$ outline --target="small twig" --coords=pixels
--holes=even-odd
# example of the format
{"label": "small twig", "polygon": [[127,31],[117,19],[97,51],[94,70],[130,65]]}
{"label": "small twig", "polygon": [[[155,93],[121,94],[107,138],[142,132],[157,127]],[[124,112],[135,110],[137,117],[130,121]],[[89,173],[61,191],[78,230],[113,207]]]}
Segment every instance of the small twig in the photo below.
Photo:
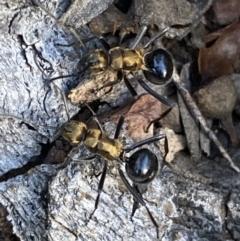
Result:
{"label": "small twig", "polygon": [[224,157],[229,161],[230,165],[235,171],[240,172],[240,170],[233,162],[231,158],[216,136],[212,130],[208,127],[206,122],[201,112],[198,108],[196,104],[182,82],[178,74],[177,74],[175,70],[173,76],[173,81],[181,94],[185,102],[192,114],[199,122],[203,129],[209,137],[215,144],[218,148]]}

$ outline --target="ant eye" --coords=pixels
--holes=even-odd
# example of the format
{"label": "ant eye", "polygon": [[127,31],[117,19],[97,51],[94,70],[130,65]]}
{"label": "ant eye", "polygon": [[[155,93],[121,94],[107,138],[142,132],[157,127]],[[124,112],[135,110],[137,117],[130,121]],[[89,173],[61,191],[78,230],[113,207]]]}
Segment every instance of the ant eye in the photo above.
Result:
{"label": "ant eye", "polygon": [[149,75],[145,70],[145,75],[147,75],[147,79],[151,82],[155,84],[164,84],[168,80],[171,78],[173,71],[173,61],[171,56],[169,53],[162,49],[158,49],[149,53],[145,54],[144,59],[145,65],[148,70],[151,74]]}

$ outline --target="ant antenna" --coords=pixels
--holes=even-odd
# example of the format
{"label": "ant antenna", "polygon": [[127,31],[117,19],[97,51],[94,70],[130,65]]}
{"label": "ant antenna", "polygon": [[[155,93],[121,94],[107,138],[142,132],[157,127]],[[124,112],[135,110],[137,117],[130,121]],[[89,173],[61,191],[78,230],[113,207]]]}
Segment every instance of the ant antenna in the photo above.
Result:
{"label": "ant antenna", "polygon": [[95,111],[92,109],[88,103],[85,103],[85,106],[89,109],[93,116],[96,116],[97,115]]}
{"label": "ant antenna", "polygon": [[[32,0],[34,4],[35,4],[39,7],[44,11],[57,22],[61,24],[61,21],[60,21],[48,10],[42,5],[35,0]],[[69,25],[67,25],[63,23],[62,24],[62,25],[68,28],[78,41],[81,45],[85,48],[85,47],[82,41],[79,37],[77,33],[73,27]]]}
{"label": "ant antenna", "polygon": [[[50,83],[51,85],[51,83],[58,89],[61,94],[63,100],[64,106],[64,107],[66,111],[68,122],[70,121],[69,109],[68,108],[66,97],[64,93],[62,91],[53,81],[57,79],[70,77],[73,75],[65,75],[67,76],[56,77],[49,80],[46,80],[44,84],[45,87],[46,85],[49,89],[48,91],[52,90],[51,89]],[[45,106],[45,102],[44,104],[44,108],[47,114],[48,114]]]}
{"label": "ant antenna", "polygon": [[151,37],[147,43],[145,44],[143,48],[145,49],[146,48],[157,39],[165,34],[171,27],[169,26],[165,28],[160,31],[152,37]]}
{"label": "ant antenna", "polygon": [[[130,49],[135,49],[137,45],[138,45],[146,31],[147,31],[147,26],[143,26],[135,38],[133,43],[131,44]],[[144,46],[143,48],[145,49],[146,48],[153,42],[158,38],[164,35],[171,27],[172,26],[168,26],[166,27],[160,31],[151,38],[150,39]]]}
{"label": "ant antenna", "polygon": [[[44,86],[50,87],[49,88],[50,91],[51,89],[50,84],[52,83],[60,92],[63,99],[64,105],[67,115],[68,121],[70,121],[69,109],[68,108],[67,104],[66,97],[63,93],[62,91],[53,81],[57,79],[71,77],[74,75],[68,75],[57,77],[47,80],[43,77],[47,75],[44,74],[44,72],[41,68],[39,64],[36,60],[36,55],[34,55],[34,59],[35,63],[40,71],[42,72],[43,76],[42,78],[45,80]],[[44,108],[47,114],[48,114],[46,109],[45,106],[45,102],[44,104]]]}
{"label": "ant antenna", "polygon": [[69,109],[68,109],[66,97],[64,93],[62,91],[54,82],[52,82],[55,87],[60,91],[63,101],[67,116],[68,120],[69,123],[70,120]]}
{"label": "ant antenna", "polygon": [[135,49],[138,44],[146,32],[147,30],[147,26],[143,26],[135,38],[133,43],[131,44],[130,49]]}
{"label": "ant antenna", "polygon": [[[68,107],[66,97],[64,93],[62,91],[53,81],[57,79],[60,79],[60,77],[55,77],[57,78],[53,78],[49,80],[45,80],[47,81],[43,84],[45,85],[51,89],[50,84],[51,83],[58,89],[61,94],[63,100],[65,111],[66,109],[67,118],[69,122],[70,120],[69,110]],[[68,77],[70,76],[71,78],[71,75],[67,75],[69,76],[62,76],[64,77]]]}
{"label": "ant antenna", "polygon": [[92,114],[92,117],[86,122],[88,123],[92,121],[93,120],[96,122],[101,132],[104,133],[103,127],[98,118],[97,119],[97,115],[94,111],[90,106],[88,103],[83,104],[89,109]]}

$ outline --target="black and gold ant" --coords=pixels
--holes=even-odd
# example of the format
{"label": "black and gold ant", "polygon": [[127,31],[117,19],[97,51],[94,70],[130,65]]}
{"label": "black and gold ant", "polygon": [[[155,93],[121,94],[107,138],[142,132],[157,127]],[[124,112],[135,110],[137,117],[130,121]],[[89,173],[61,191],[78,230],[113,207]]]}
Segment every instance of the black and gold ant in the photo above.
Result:
{"label": "black and gold ant", "polygon": [[[147,44],[143,48],[139,49],[134,49],[141,40],[142,36],[137,36],[135,42],[131,48],[127,48],[119,47],[110,48],[108,44],[103,38],[99,38],[103,46],[103,49],[97,49],[87,54],[79,61],[78,66],[80,72],[88,72],[89,74],[96,75],[101,73],[108,69],[121,73],[117,75],[120,79],[120,81],[124,75],[124,80],[128,88],[133,95],[136,95],[134,89],[131,85],[127,79],[125,75],[129,73],[135,74],[137,71],[142,70],[144,78],[150,82],[157,85],[161,85],[167,83],[171,77],[173,72],[173,61],[171,56],[168,52],[163,49],[157,49],[150,52],[145,53],[145,49],[158,37],[162,35],[166,32],[168,27],[151,38]],[[157,93],[148,86],[145,81],[140,78],[136,78],[140,85],[148,92],[171,109],[174,105],[169,100],[162,96]],[[79,96],[77,88],[71,90],[68,96],[71,102],[77,104]],[[48,81],[50,82],[56,78]]]}
{"label": "black and gold ant", "polygon": [[[101,192],[103,188],[109,162],[114,163],[124,184],[133,196],[134,200],[132,215],[133,216],[139,204],[143,205],[146,209],[151,220],[156,229],[157,237],[159,237],[158,225],[142,197],[142,195],[138,188],[138,185],[149,183],[155,178],[159,170],[159,162],[156,155],[147,148],[141,149],[133,153],[130,157],[126,158],[125,154],[130,152],[143,145],[155,142],[161,139],[165,139],[165,151],[164,160],[168,152],[168,147],[166,135],[157,135],[139,142],[125,149],[122,142],[118,139],[122,125],[125,119],[121,117],[118,123],[114,137],[112,138],[105,134],[99,122],[96,118],[99,128],[90,128],[83,122],[72,120],[62,126],[61,131],[61,136],[72,144],[77,144],[82,142],[90,152],[99,157],[103,160],[104,165],[98,187],[98,195],[95,204],[94,210],[90,216],[90,220],[98,206]],[[135,95],[137,94],[125,76],[125,74],[143,70],[145,78],[150,74],[151,78],[148,77],[149,81],[155,84],[162,84],[170,79],[173,71],[173,64],[172,59],[169,53],[162,49],[158,49],[148,53],[144,54],[144,49],[135,50],[134,47],[129,49],[118,47],[110,48],[106,42],[101,41],[107,50],[97,49],[83,57],[77,65],[88,71],[92,74],[98,74],[104,71],[108,68],[123,73],[125,82],[131,93]],[[143,88],[159,100],[165,104],[171,109],[173,105],[169,100],[153,91],[142,79],[137,80]],[[125,164],[127,178],[121,168]],[[137,41],[136,46],[140,41],[142,36],[136,36]],[[128,180],[127,176],[133,182],[132,186]],[[47,82],[49,83],[57,78],[55,78]],[[149,45],[153,39],[153,37],[148,44]]]}
{"label": "black and gold ant", "polygon": [[[98,38],[102,44],[103,48],[95,50],[85,55],[78,63],[79,75],[85,72],[89,73],[91,75],[96,75],[101,73],[108,69],[108,70],[117,72],[118,81],[113,81],[109,84],[111,85],[123,79],[127,74],[132,73],[133,75],[140,70],[143,70],[143,78],[156,85],[162,85],[168,83],[173,73],[173,61],[171,55],[165,50],[161,48],[154,50],[150,52],[146,52],[145,49],[157,39],[162,36],[168,31],[170,27],[167,27],[153,36],[142,48],[135,49],[148,29],[145,25],[144,27],[136,37],[130,47],[131,48],[117,47],[111,48],[109,44],[102,38]],[[173,106],[172,102],[157,93],[146,84],[146,81],[140,78],[136,78],[140,85],[148,92],[171,109]],[[68,96],[71,102],[75,104],[79,103],[79,92],[78,87],[71,90]],[[47,86],[53,81],[59,78],[70,77],[70,75],[52,78],[46,81]],[[134,95],[136,94],[130,83],[126,83],[128,90]],[[88,39],[80,41],[84,43],[92,40],[98,37],[91,37]],[[40,7],[54,18],[57,19],[39,4],[36,4]],[[125,82],[128,80],[124,78]]]}
{"label": "black and gold ant", "polygon": [[[168,145],[166,136],[163,134],[156,135],[134,144],[129,147],[124,148],[122,141],[118,140],[124,120],[123,115],[119,120],[116,129],[114,137],[112,138],[104,132],[102,127],[96,116],[93,116],[93,120],[95,120],[99,128],[89,128],[87,123],[74,120],[71,120],[65,124],[60,128],[60,133],[62,137],[73,145],[78,144],[82,142],[89,151],[94,154],[94,159],[96,156],[100,157],[104,164],[100,180],[98,186],[98,195],[95,202],[94,210],[88,219],[91,219],[98,207],[99,202],[107,171],[108,164],[111,163],[116,167],[123,182],[132,195],[133,195],[134,201],[131,217],[132,217],[140,204],[145,207],[152,222],[156,229],[157,237],[159,237],[158,224],[148,208],[145,201],[143,199],[138,187],[140,185],[149,183],[155,178],[159,171],[159,161],[157,157],[153,152],[146,148],[140,149],[136,151],[129,157],[125,157],[125,154],[130,152],[141,146],[165,139],[165,151],[163,159],[164,160],[168,152]],[[11,118],[15,118],[27,123],[37,129],[36,125],[35,125],[17,116],[6,114],[0,114],[0,116]],[[126,178],[121,168],[125,164],[125,169],[127,174]],[[133,185],[129,183],[127,176],[132,181]],[[46,126],[37,126],[46,128]],[[90,107],[87,105],[90,109],[92,111]]]}
{"label": "black and gold ant", "polygon": [[[131,48],[117,47],[111,48],[109,44],[102,38],[98,38],[102,44],[103,49],[97,49],[85,55],[78,63],[79,74],[86,72],[92,75],[97,75],[108,69],[117,72],[117,80],[107,83],[107,86],[115,83],[123,79],[131,94],[136,97],[137,93],[131,84],[126,75],[130,73],[134,75],[141,69],[143,73],[143,78],[136,78],[139,84],[149,93],[161,102],[170,107],[160,116],[162,117],[169,113],[173,106],[172,102],[149,87],[145,80],[147,80],[156,85],[162,85],[169,82],[173,73],[173,60],[170,54],[166,50],[159,48],[150,52],[146,52],[145,50],[150,45],[158,38],[164,35],[172,26],[167,27],[150,38],[148,42],[142,48],[138,49],[135,48],[137,47],[149,27],[143,26],[139,33],[135,38],[130,47]],[[81,86],[70,90],[68,96],[72,104],[79,104],[82,96]],[[48,10],[34,0],[34,3],[38,6],[53,18],[58,21]],[[45,82],[48,87],[50,83],[59,78],[70,77],[70,75],[52,78]],[[90,37],[89,39],[81,41],[74,30],[73,31],[79,42],[84,43],[98,37]]]}
{"label": "black and gold ant", "polygon": [[[129,157],[125,157],[126,154],[143,145],[155,142],[165,138],[165,153],[163,158],[164,160],[168,152],[168,145],[166,135],[162,134],[156,135],[136,143],[129,147],[124,148],[122,143],[118,138],[125,118],[122,115],[117,125],[114,137],[112,138],[104,132],[102,127],[96,117],[93,118],[97,123],[99,128],[89,128],[85,123],[73,120],[63,125],[61,134],[63,138],[70,142],[72,144],[77,144],[82,142],[88,150],[96,156],[101,157],[104,165],[98,187],[98,195],[95,202],[94,210],[90,216],[89,220],[91,219],[98,207],[100,197],[104,184],[107,171],[108,163],[113,163],[117,168],[122,181],[133,196],[134,200],[133,208],[131,218],[140,204],[145,207],[152,222],[156,229],[157,237],[159,237],[158,225],[143,199],[138,187],[140,185],[149,183],[157,176],[159,169],[159,162],[157,157],[153,152],[146,148],[140,149],[135,152]],[[133,183],[133,185],[131,185],[121,169],[122,165],[125,165],[127,176]]]}

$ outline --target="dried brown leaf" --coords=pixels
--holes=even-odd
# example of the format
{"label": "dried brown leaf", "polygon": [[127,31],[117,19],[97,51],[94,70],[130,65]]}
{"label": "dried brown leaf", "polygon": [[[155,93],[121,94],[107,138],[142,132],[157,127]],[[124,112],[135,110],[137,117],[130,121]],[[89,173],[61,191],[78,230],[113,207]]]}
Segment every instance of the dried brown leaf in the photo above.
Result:
{"label": "dried brown leaf", "polygon": [[237,93],[235,88],[231,80],[231,76],[223,76],[216,79],[193,94],[193,97],[202,113],[207,117],[213,119],[215,118],[221,120],[228,132],[232,141],[233,145],[238,145],[238,139],[232,121],[232,112],[237,101]]}
{"label": "dried brown leaf", "polygon": [[212,9],[215,16],[215,19],[218,24],[223,25],[229,24],[235,21],[239,18],[240,14],[240,1],[238,0],[227,0],[229,1],[223,0],[217,0],[213,1]]}
{"label": "dried brown leaf", "polygon": [[204,41],[206,44],[206,46],[200,49],[198,61],[199,71],[204,81],[209,79],[213,79],[219,77],[223,75],[231,74],[239,70],[239,61],[240,47],[239,43],[240,35],[240,19],[238,22],[234,23],[219,31],[211,34],[204,37]]}
{"label": "dried brown leaf", "polygon": [[113,115],[111,118],[113,121],[117,121],[120,117],[121,115],[125,115],[125,123],[128,127],[128,131],[127,132],[129,136],[130,137],[135,141],[139,141],[145,139],[149,137],[154,133],[150,132],[146,132],[149,125],[159,119],[160,119],[163,113],[166,109],[163,104],[153,97],[152,95],[148,94],[143,94],[138,97],[138,98],[132,105],[130,109],[127,109],[121,110]]}

